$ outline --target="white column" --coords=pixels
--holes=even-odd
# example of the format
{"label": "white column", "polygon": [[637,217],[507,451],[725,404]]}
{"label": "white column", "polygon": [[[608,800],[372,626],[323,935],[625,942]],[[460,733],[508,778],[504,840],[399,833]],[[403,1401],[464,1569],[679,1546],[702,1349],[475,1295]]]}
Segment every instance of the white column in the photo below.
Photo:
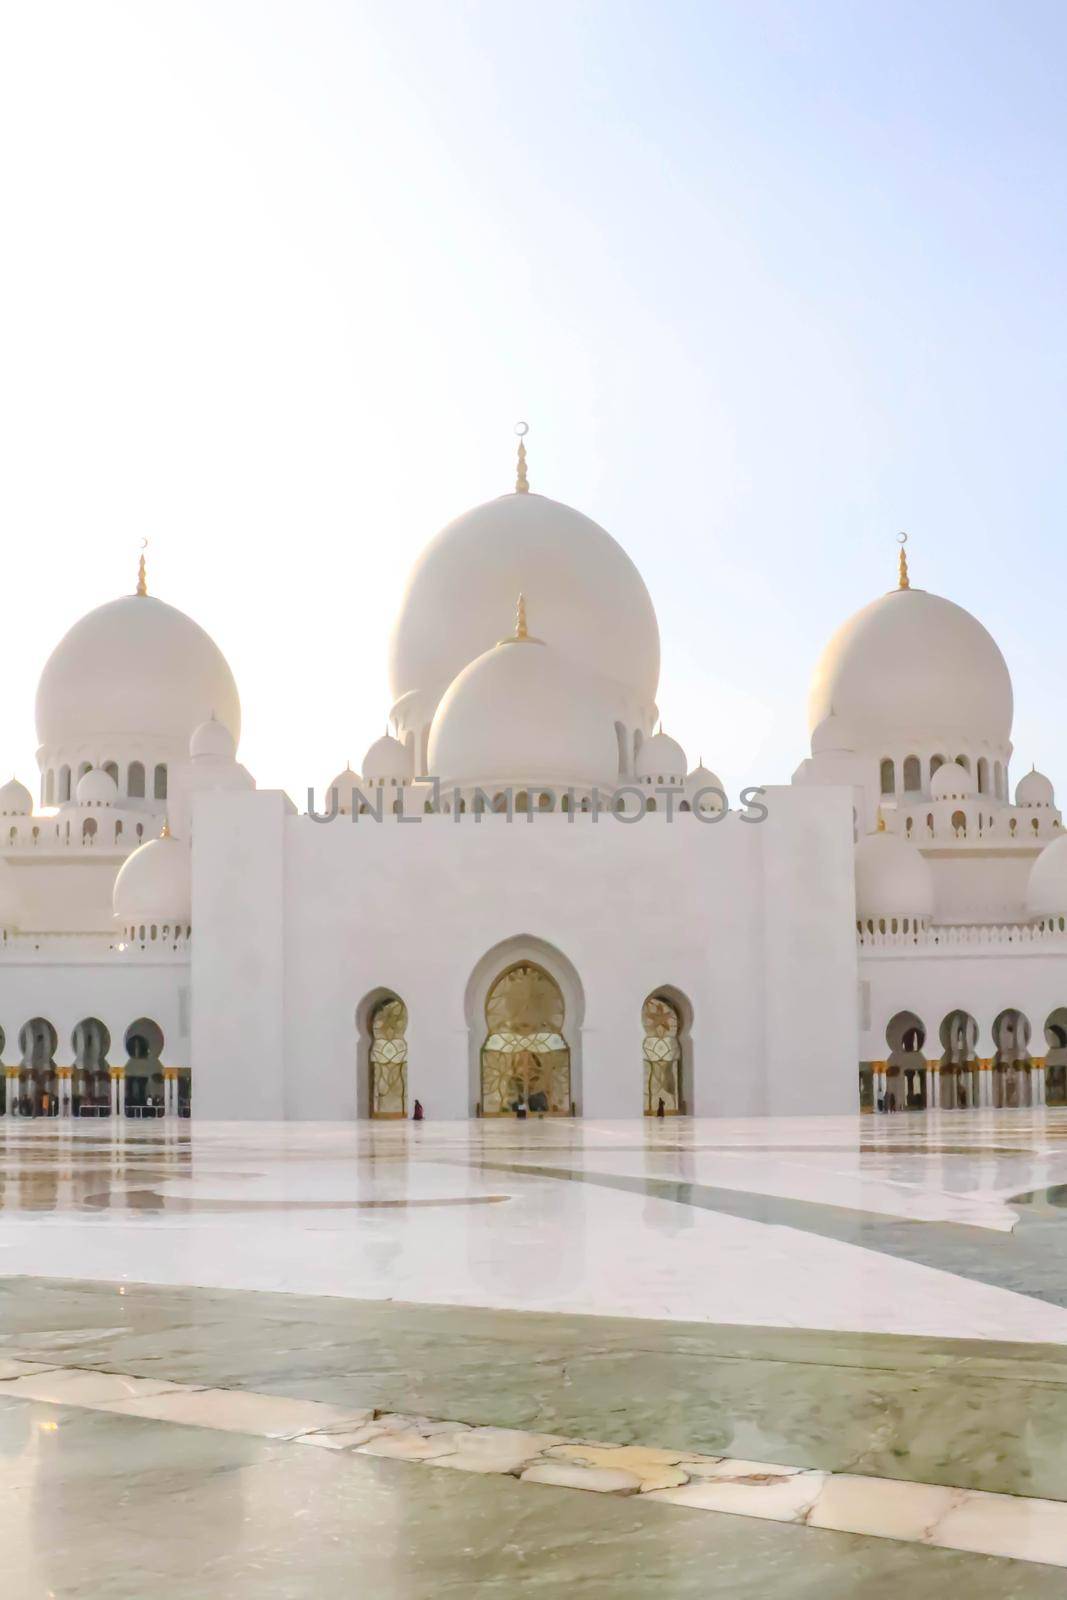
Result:
{"label": "white column", "polygon": [[1046,1102],[1046,1080],[1045,1065],[1043,1061],[1033,1064],[1031,1068],[1031,1106],[1044,1106]]}
{"label": "white column", "polygon": [[113,1071],[110,1077],[110,1110],[112,1119],[118,1115],[118,1079]]}
{"label": "white column", "polygon": [[119,1075],[117,1079],[117,1114],[121,1117],[125,1115],[126,1086],[124,1069],[119,1069]]}
{"label": "white column", "polygon": [[19,1117],[20,1111],[18,1103],[20,1097],[21,1085],[20,1075],[17,1070],[13,1072],[8,1072],[6,1081],[7,1103],[7,1115]]}
{"label": "white column", "polygon": [[926,1076],[926,1101],[928,1110],[941,1110],[941,1104],[940,1061],[928,1061]]}

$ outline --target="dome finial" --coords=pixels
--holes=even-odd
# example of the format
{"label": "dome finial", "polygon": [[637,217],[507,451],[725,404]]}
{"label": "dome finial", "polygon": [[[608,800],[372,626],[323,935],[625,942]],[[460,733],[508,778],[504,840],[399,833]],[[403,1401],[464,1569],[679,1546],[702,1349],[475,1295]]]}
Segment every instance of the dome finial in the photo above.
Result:
{"label": "dome finial", "polygon": [[902,532],[897,535],[900,547],[899,560],[899,575],[898,588],[902,590],[910,589],[910,584],[905,546],[908,540],[907,532]]}
{"label": "dome finial", "polygon": [[519,640],[525,640],[529,638],[527,624],[525,596],[521,593],[517,597],[516,616],[516,628],[515,637]]}
{"label": "dome finial", "polygon": [[165,839],[169,839],[171,835],[168,818],[164,817],[161,831],[160,838]]}
{"label": "dome finial", "polygon": [[147,537],[142,537],[141,552],[139,560],[137,585],[135,593],[139,596],[147,596],[146,575],[146,565],[144,552],[147,547],[148,541]]}
{"label": "dome finial", "polygon": [[886,821],[881,808],[879,806],[877,816],[877,832],[882,833],[886,832]]}
{"label": "dome finial", "polygon": [[517,468],[515,493],[529,493],[526,460],[526,450],[524,440],[530,426],[524,420],[515,424],[514,430],[519,439],[517,455]]}

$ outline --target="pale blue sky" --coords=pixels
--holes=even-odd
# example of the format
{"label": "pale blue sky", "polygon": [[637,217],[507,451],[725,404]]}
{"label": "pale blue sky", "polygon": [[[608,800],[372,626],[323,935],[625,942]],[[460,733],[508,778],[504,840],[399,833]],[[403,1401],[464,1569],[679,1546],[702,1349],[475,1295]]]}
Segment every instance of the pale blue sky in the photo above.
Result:
{"label": "pale blue sky", "polygon": [[244,756],[261,781],[302,794],[360,755],[386,719],[385,638],[411,558],[458,511],[511,486],[514,419],[528,418],[532,487],[581,507],[618,536],[644,573],[661,621],[663,725],[729,782],[784,781],[807,750],[804,701],[810,668],[837,622],[894,582],[897,529],[909,529],[913,581],[973,609],[1000,641],[1016,683],[1015,776],[1035,761],[1067,785],[1059,659],[1067,393],[1063,296],[1067,10],[1051,4],[510,3],[101,3],[0,9],[0,318],[0,515],[5,533],[6,692],[0,705],[0,761],[31,777],[35,678],[52,642],[85,609],[133,586],[139,536],[150,535],[150,587],[198,617],[230,656],[245,706]]}

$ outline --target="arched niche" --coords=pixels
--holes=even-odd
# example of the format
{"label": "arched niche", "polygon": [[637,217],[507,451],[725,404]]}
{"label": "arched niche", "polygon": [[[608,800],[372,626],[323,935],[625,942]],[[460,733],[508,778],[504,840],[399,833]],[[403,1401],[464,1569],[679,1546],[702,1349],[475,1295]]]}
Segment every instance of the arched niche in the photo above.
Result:
{"label": "arched niche", "polygon": [[524,963],[541,968],[558,987],[563,1001],[563,1032],[570,1054],[570,1097],[573,1114],[581,1114],[582,1058],[583,1054],[582,1035],[585,1012],[584,990],[574,964],[556,946],[534,935],[520,934],[504,940],[485,953],[473,969],[465,990],[464,1012],[468,1035],[469,1099],[471,1115],[476,1115],[481,1102],[482,1070],[482,1049],[487,1037],[486,1008],[492,986],[510,969]]}
{"label": "arched niche", "polygon": [[[407,1038],[408,1019],[406,1003],[394,989],[380,986],[369,991],[355,1008],[358,1045],[357,1117],[378,1120],[403,1120],[407,1115],[409,1100]],[[381,1093],[375,1093],[376,1077]]]}
{"label": "arched niche", "polygon": [[[688,997],[673,985],[658,985],[646,996],[641,1009],[642,1044],[642,1086],[644,1115],[656,1116],[659,1098],[664,1098],[664,1115],[687,1115],[691,1111],[693,1075],[691,1034],[693,1009]],[[657,1074],[670,1073],[669,1061],[674,1058],[677,1086],[673,1098],[669,1091],[669,1081],[665,1084],[657,1082]],[[674,1026],[662,1007],[669,1008],[676,1022]],[[676,1048],[676,1056],[671,1048],[672,1041]]]}

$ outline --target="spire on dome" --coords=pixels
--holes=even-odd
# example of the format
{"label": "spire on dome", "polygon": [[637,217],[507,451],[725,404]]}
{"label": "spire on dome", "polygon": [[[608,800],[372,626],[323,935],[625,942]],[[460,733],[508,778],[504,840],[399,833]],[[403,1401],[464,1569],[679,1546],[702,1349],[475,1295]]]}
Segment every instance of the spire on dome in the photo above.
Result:
{"label": "spire on dome", "polygon": [[528,634],[525,599],[524,594],[520,592],[517,599],[516,614],[516,638],[522,640],[528,639]]}
{"label": "spire on dome", "polygon": [[519,439],[517,455],[517,469],[515,493],[528,493],[530,488],[527,475],[525,437],[528,432],[529,426],[524,420],[515,424],[515,432]]}
{"label": "spire on dome", "polygon": [[168,821],[165,817],[161,828],[160,839],[168,839],[172,837]]}
{"label": "spire on dome", "polygon": [[147,596],[146,575],[146,565],[144,551],[147,547],[148,542],[147,538],[142,538],[141,554],[139,559],[137,587],[135,593],[139,596]]}
{"label": "spire on dome", "polygon": [[898,569],[899,575],[898,588],[902,590],[910,589],[910,584],[905,546],[909,537],[906,532],[901,532],[898,536],[898,541],[900,548]]}

